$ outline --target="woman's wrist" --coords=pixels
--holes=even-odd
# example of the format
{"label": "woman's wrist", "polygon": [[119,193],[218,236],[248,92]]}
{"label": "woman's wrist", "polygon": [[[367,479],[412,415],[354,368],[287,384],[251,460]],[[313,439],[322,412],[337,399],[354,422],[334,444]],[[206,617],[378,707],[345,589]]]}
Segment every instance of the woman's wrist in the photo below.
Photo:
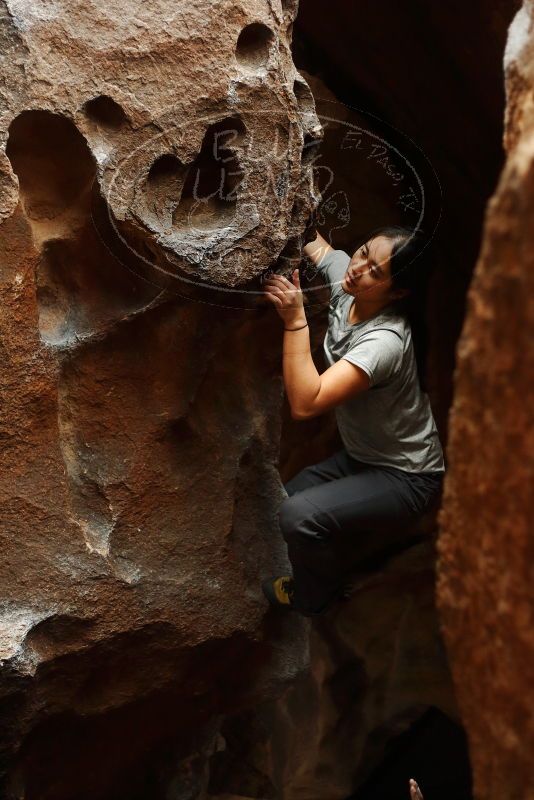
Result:
{"label": "woman's wrist", "polygon": [[284,330],[288,330],[297,329],[307,326],[307,320],[305,315],[302,315],[289,320],[284,320]]}

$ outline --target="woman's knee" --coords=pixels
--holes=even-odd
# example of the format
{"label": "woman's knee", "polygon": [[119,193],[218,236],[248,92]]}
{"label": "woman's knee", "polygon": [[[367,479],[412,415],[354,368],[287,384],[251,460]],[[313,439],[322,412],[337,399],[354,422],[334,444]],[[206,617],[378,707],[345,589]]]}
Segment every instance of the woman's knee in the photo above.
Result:
{"label": "woman's knee", "polygon": [[280,528],[283,536],[287,543],[296,542],[300,544],[325,543],[330,542],[332,534],[327,516],[307,500],[304,493],[300,493],[283,500],[278,512]]}
{"label": "woman's knee", "polygon": [[310,506],[300,494],[296,494],[287,497],[280,505],[278,513],[279,525],[284,538],[290,537],[300,529],[305,521],[311,517],[313,510]]}
{"label": "woman's knee", "polygon": [[284,488],[288,496],[290,497],[301,491],[309,487],[310,484],[306,477],[306,469],[300,471],[297,475],[284,484]]}

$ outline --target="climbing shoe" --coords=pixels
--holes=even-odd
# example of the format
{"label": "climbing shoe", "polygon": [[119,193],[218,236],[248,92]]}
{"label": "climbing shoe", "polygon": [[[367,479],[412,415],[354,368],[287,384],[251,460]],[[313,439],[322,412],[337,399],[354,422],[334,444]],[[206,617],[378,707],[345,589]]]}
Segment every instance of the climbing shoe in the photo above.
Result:
{"label": "climbing shoe", "polygon": [[280,576],[263,580],[262,585],[263,593],[271,605],[275,607],[284,608],[289,610],[293,608],[292,604],[293,596],[293,578],[290,576]]}

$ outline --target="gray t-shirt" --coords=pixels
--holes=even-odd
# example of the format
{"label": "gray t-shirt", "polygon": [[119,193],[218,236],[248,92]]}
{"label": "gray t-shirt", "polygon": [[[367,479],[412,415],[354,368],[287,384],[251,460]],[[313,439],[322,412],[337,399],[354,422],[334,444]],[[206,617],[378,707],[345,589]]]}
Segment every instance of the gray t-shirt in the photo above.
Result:
{"label": "gray t-shirt", "polygon": [[331,289],[327,332],[324,341],[324,352],[329,366],[343,358],[363,369],[370,377],[370,388],[334,408],[340,435],[347,452],[361,462],[392,467],[411,472],[445,472],[442,449],[427,393],[422,391],[419,384],[409,321],[391,306],[384,308],[378,315],[362,322],[351,324],[346,320],[354,297],[344,292],[340,284],[350,261],[349,255],[340,249],[326,253],[317,269]]}

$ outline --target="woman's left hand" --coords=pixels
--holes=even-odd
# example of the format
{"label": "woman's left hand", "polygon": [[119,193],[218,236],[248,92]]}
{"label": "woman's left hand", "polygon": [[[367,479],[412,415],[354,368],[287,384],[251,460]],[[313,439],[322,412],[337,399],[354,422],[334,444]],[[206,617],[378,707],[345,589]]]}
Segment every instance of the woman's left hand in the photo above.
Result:
{"label": "woman's left hand", "polygon": [[268,299],[272,301],[278,313],[285,323],[289,325],[306,320],[298,268],[296,268],[292,274],[293,283],[283,276],[276,274],[269,275],[263,282],[266,288],[265,293]]}

